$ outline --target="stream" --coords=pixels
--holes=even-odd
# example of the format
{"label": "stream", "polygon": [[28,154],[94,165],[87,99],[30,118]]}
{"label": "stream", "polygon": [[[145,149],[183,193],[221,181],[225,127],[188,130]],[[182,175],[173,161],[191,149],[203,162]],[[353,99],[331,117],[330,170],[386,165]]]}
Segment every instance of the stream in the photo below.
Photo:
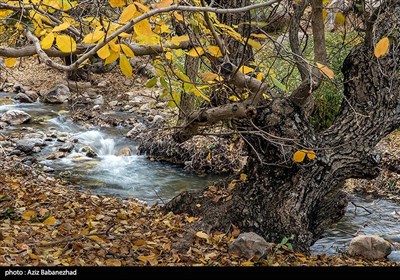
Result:
{"label": "stream", "polygon": [[[123,127],[101,128],[92,126],[84,127],[72,122],[68,117],[68,113],[62,105],[45,104],[37,102],[32,104],[18,103],[6,105],[0,105],[0,114],[13,109],[22,110],[30,114],[34,118],[31,122],[0,131],[3,135],[11,135],[18,132],[25,131],[31,132],[42,131],[47,134],[53,132],[67,139],[76,139],[73,150],[65,157],[53,160],[45,159],[49,155],[55,153],[64,143],[58,137],[51,141],[46,141],[46,145],[40,152],[35,154],[40,164],[58,173],[83,189],[89,189],[94,193],[136,198],[150,205],[156,203],[163,204],[183,191],[197,190],[201,189],[211,182],[222,177],[214,176],[202,176],[186,173],[182,168],[167,164],[148,160],[145,156],[135,155],[135,143],[131,140],[124,137],[128,129]],[[376,234],[394,242],[400,242],[400,206],[387,200],[371,200],[353,195],[349,204],[345,215],[340,222],[332,226],[311,248],[312,253],[334,255],[344,251],[353,237],[358,233],[371,234]],[[93,149],[98,156],[94,158],[85,155],[82,150],[88,146]],[[400,263],[400,251],[393,251],[389,259]],[[117,155],[126,150],[132,151],[130,155],[124,156]],[[0,98],[11,97],[14,95],[0,92]]]}

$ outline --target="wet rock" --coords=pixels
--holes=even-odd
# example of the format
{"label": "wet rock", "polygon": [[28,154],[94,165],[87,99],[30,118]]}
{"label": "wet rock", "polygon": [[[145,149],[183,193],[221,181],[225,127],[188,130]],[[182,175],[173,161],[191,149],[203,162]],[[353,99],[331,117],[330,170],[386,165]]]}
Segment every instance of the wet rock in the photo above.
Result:
{"label": "wet rock", "polygon": [[134,137],[141,132],[147,129],[146,125],[142,123],[139,123],[137,124],[128,132],[126,136],[129,137]]}
{"label": "wet rock", "polygon": [[130,156],[132,155],[132,151],[130,147],[124,147],[122,148],[118,151],[117,156]]}
{"label": "wet rock", "polygon": [[3,128],[7,127],[8,124],[5,122],[0,121],[0,129],[5,129]]}
{"label": "wet rock", "polygon": [[352,256],[360,256],[370,260],[376,260],[381,259],[387,256],[391,253],[391,246],[389,242],[382,238],[376,235],[359,235],[352,239],[349,246],[348,250],[348,254]]}
{"label": "wet rock", "polygon": [[47,158],[45,159],[52,160],[65,157],[66,155],[66,153],[64,152],[58,152],[54,153],[46,157]]}
{"label": "wet rock", "polygon": [[92,110],[96,111],[100,110],[101,106],[100,105],[96,105],[92,107]]}
{"label": "wet rock", "polygon": [[70,89],[65,85],[63,84],[59,84],[43,95],[43,102],[50,103],[63,103],[67,101],[71,95]]}
{"label": "wet rock", "polygon": [[34,139],[21,139],[16,141],[16,149],[21,151],[27,154],[29,154],[33,152],[34,147],[39,146],[43,144],[43,141],[44,140],[32,138]]}
{"label": "wet rock", "polygon": [[43,168],[42,168],[44,172],[50,173],[55,171],[54,168],[47,166],[43,166]]}
{"label": "wet rock", "polygon": [[23,85],[19,83],[15,83],[12,88],[13,88],[13,92],[24,92]]}
{"label": "wet rock", "polygon": [[68,142],[67,142],[58,149],[61,152],[71,152],[73,150],[74,146],[72,143]]}
{"label": "wet rock", "polygon": [[23,111],[19,110],[10,110],[1,115],[1,121],[6,122],[12,125],[18,125],[27,122],[31,119],[31,116],[27,113]]}
{"label": "wet rock", "polygon": [[17,100],[22,103],[33,103],[34,101],[24,93],[20,93],[22,92],[18,93],[14,98],[16,100]]}
{"label": "wet rock", "polygon": [[247,258],[251,258],[255,256],[260,258],[266,255],[272,248],[273,244],[268,242],[263,238],[257,234],[253,232],[247,232],[239,235],[236,240],[232,242],[229,246],[229,254],[235,254],[239,256],[243,256]]}
{"label": "wet rock", "polygon": [[32,152],[35,153],[37,153],[41,151],[42,150],[41,147],[37,146],[35,146],[32,148]]}
{"label": "wet rock", "polygon": [[25,94],[27,96],[34,102],[36,102],[37,101],[39,96],[38,95],[36,91],[28,90],[30,91],[26,91]]}
{"label": "wet rock", "polygon": [[94,98],[93,104],[96,105],[103,105],[104,103],[104,99],[102,95],[99,95],[95,100]]}
{"label": "wet rock", "polygon": [[97,153],[90,147],[89,146],[85,146],[81,148],[80,151],[81,152],[82,152],[88,157],[93,157],[91,158],[97,157]]}

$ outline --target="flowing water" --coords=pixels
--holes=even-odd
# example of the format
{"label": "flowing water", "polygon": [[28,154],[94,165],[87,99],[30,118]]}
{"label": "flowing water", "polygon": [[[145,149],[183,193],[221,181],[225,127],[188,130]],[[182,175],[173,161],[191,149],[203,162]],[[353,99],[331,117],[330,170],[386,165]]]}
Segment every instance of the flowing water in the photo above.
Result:
{"label": "flowing water", "polygon": [[[35,117],[36,121],[13,128],[30,127],[44,131],[55,130],[61,132],[69,139],[78,139],[73,151],[66,157],[54,160],[45,160],[46,156],[57,151],[62,143],[56,141],[52,142],[38,154],[41,164],[51,167],[83,188],[89,188],[95,193],[110,194],[125,197],[134,197],[150,204],[157,202],[162,204],[181,192],[187,190],[197,190],[202,188],[212,181],[217,180],[216,176],[208,176],[202,177],[187,173],[178,167],[148,160],[143,156],[134,155],[135,143],[123,137],[128,131],[124,128],[114,128],[82,127],[69,120],[67,112],[62,112],[63,106],[34,103],[26,104],[0,105],[0,113],[13,109],[23,110]],[[311,248],[313,253],[318,254],[323,253],[334,255],[345,250],[352,238],[359,233],[370,234],[376,234],[395,242],[400,242],[400,206],[386,200],[370,200],[359,197],[352,197],[351,200],[354,204],[349,203],[345,217],[338,223],[330,228]],[[99,157],[93,158],[85,156],[81,150],[86,146],[91,147]],[[134,153],[129,156],[117,156],[121,149],[130,149]],[[394,251],[388,258],[400,262],[400,251]],[[11,95],[0,92],[0,98]],[[13,133],[12,129],[2,133]]]}

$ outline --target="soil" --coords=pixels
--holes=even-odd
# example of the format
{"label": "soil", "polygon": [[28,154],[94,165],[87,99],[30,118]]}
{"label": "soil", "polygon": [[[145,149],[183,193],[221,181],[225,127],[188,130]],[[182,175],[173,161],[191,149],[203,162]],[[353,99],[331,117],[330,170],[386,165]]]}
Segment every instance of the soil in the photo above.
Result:
{"label": "soil", "polygon": [[[173,265],[260,266],[269,265],[305,265],[309,266],[346,265],[368,266],[375,265],[396,265],[386,260],[372,262],[358,258],[318,256],[307,256],[291,252],[284,246],[277,246],[269,256],[260,260],[255,258],[249,260],[229,253],[228,246],[241,232],[233,226],[229,232],[198,233],[185,230],[185,224],[195,222],[196,218],[183,215],[163,214],[157,206],[151,208],[133,199],[119,199],[107,196],[94,195],[34,167],[23,164],[20,157],[6,155],[0,150],[0,167],[2,171],[0,175],[0,265],[6,266],[15,265],[53,266],[58,265],[92,266]],[[399,173],[395,167],[400,156],[398,149],[400,136],[398,130],[380,142],[379,148],[384,154],[382,175],[372,181],[352,180],[347,183],[347,191],[383,197],[400,201]],[[98,117],[108,110],[116,110],[107,103],[125,92],[146,92],[147,96],[152,95],[156,98],[158,89],[150,90],[144,87],[147,78],[138,75],[128,81],[116,68],[110,73],[92,75],[92,84],[107,83],[107,89],[102,92],[106,102],[94,116],[92,110],[77,110],[77,119],[103,125],[111,125],[119,122],[102,119]],[[38,92],[47,90],[60,83],[66,82],[64,73],[49,68],[32,58],[24,58],[15,69],[1,69],[0,79],[3,85],[19,83]],[[175,244],[189,235],[189,251],[180,252]],[[201,157],[211,158],[210,150],[203,150]],[[128,101],[121,98],[121,104],[118,108],[122,111]],[[134,126],[135,119],[122,124]],[[211,145],[207,142],[200,150]]]}

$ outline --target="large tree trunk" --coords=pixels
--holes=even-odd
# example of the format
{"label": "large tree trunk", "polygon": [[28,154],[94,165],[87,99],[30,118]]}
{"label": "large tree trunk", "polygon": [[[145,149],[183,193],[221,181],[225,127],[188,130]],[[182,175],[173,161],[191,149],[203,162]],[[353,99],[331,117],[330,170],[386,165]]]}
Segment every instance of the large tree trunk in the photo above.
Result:
{"label": "large tree trunk", "polygon": [[[340,190],[345,180],[349,178],[373,178],[378,175],[380,156],[374,153],[374,148],[381,139],[400,125],[400,104],[399,63],[400,57],[398,45],[392,45],[391,50],[387,55],[378,59],[373,55],[373,47],[382,38],[399,28],[400,24],[397,17],[400,13],[400,1],[394,0],[382,6],[372,18],[376,22],[367,29],[367,39],[364,44],[355,47],[343,64],[345,102],[343,102],[341,112],[334,124],[324,132],[318,133],[313,132],[301,109],[297,107],[288,98],[277,98],[259,109],[254,119],[244,121],[240,131],[248,130],[243,135],[249,147],[250,160],[244,172],[248,175],[246,181],[235,180],[228,183],[219,183],[216,188],[210,188],[198,193],[182,193],[167,204],[165,209],[177,212],[184,212],[203,217],[201,226],[207,229],[226,229],[233,224],[240,227],[242,231],[254,231],[271,241],[279,242],[283,237],[294,235],[293,243],[297,250],[308,251],[309,246],[318,239],[327,227],[342,217],[347,202],[345,196]],[[293,152],[302,149],[314,150],[318,157],[314,160],[305,159],[302,163],[295,163],[292,159]],[[394,39],[392,44],[399,44]]]}

